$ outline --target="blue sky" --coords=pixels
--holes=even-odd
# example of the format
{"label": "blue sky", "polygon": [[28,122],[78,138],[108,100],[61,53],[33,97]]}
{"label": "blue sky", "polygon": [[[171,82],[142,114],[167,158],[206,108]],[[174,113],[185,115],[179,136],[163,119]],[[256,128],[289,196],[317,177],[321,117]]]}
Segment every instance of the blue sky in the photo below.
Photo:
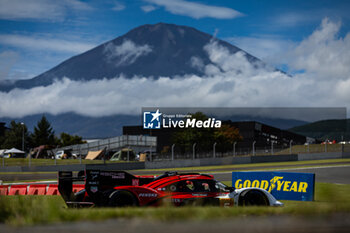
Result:
{"label": "blue sky", "polygon": [[[237,46],[277,68],[283,68],[290,76],[272,69],[260,69],[252,66],[241,53],[232,54],[213,41],[202,48],[207,54],[212,63],[202,68],[205,74],[202,78],[188,73],[180,77],[162,77],[158,79],[151,79],[147,77],[136,77],[126,80],[122,75],[111,79],[102,79],[87,81],[73,81],[67,77],[46,87],[36,87],[28,90],[14,89],[7,93],[0,92],[0,117],[20,117],[33,114],[44,113],[58,114],[68,112],[91,116],[104,116],[116,114],[139,114],[141,106],[178,107],[346,107],[350,115],[350,0],[317,0],[269,1],[247,0],[243,1],[175,0],[108,0],[102,1],[84,0],[0,0],[0,81],[35,77],[67,59],[124,34],[137,26],[162,22],[190,26],[216,36]],[[149,45],[135,45],[132,41],[126,41],[117,47],[130,46],[124,51],[132,53]]]}
{"label": "blue sky", "polygon": [[327,17],[334,22],[341,22],[339,36],[344,36],[350,29],[350,1],[338,0],[314,0],[272,1],[248,0],[243,1],[175,0],[119,0],[93,1],[64,0],[60,1],[40,0],[0,0],[0,80],[9,79],[31,78],[51,68],[70,57],[76,55],[102,43],[122,35],[135,27],[145,24],[164,22],[190,26],[211,34],[216,33],[219,38],[226,40],[242,48],[256,56],[278,67],[287,67],[278,62],[274,55],[308,37],[321,23],[322,19]]}

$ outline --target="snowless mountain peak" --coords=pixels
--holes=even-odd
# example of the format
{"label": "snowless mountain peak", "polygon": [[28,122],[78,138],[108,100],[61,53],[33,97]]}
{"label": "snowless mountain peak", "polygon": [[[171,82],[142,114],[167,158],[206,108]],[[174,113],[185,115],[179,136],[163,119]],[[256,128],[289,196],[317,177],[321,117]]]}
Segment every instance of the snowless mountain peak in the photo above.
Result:
{"label": "snowless mountain peak", "polygon": [[[131,30],[124,35],[102,44],[88,51],[73,57],[64,61],[55,67],[29,80],[22,80],[10,85],[0,85],[0,91],[8,91],[14,88],[22,88],[26,89],[38,86],[46,86],[51,84],[56,80],[60,80],[66,77],[72,80],[86,80],[101,79],[105,78],[110,79],[122,75],[127,78],[131,78],[136,76],[143,77],[167,77],[174,78],[178,76],[189,75],[193,74],[200,76],[206,75],[203,67],[212,64],[212,59],[209,55],[206,46],[213,41],[213,36],[191,27],[164,23],[158,23],[156,24],[148,24],[140,26]],[[214,42],[224,48],[231,53],[242,52],[249,62],[255,63],[259,60],[253,56],[246,53],[237,47],[216,38]]]}

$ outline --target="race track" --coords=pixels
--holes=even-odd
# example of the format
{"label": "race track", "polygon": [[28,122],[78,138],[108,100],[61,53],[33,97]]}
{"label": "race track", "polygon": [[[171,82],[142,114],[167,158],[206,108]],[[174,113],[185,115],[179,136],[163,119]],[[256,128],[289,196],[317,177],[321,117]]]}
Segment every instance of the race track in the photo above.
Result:
{"label": "race track", "polygon": [[[86,233],[91,232],[116,232],[139,233],[156,233],[165,232],[170,233],[185,232],[199,232],[204,233],[219,232],[223,233],[228,232],[281,232],[290,233],[313,232],[317,233],[334,232],[348,232],[350,228],[350,214],[346,213],[335,213],[329,216],[308,216],[307,218],[287,215],[280,216],[276,215],[270,216],[243,216],[227,219],[207,221],[176,221],[172,222],[154,221],[149,221],[142,219],[112,219],[104,221],[65,223],[20,227],[14,227],[0,223],[0,232],[13,233],[36,232],[36,233],[47,232],[73,232],[78,233],[82,232]],[[293,168],[289,165],[274,167],[261,165],[257,170],[269,170],[289,172],[316,173],[316,182],[344,184],[350,184],[350,166],[349,162],[325,165],[309,168],[302,165],[298,168]],[[5,181],[37,180],[52,179],[54,183],[57,178],[57,173],[1,173],[0,178]],[[208,168],[202,167],[205,173],[209,173],[214,175],[215,179],[222,181],[231,181],[231,172],[236,169],[229,168],[225,169],[221,168],[212,171]],[[140,171],[129,171],[134,174],[149,174],[162,173],[159,171]],[[240,166],[238,170],[253,171],[251,167]],[[190,170],[189,172],[197,172],[200,170]]]}
{"label": "race track", "polygon": [[[318,167],[302,167],[306,165],[300,165],[300,168],[295,168],[295,164],[292,169],[290,165],[272,166],[259,166],[258,170],[268,170],[290,172],[312,173],[316,173],[316,182],[330,183],[345,184],[350,184],[350,166],[349,162],[339,162],[327,165],[326,167],[323,163],[322,166],[312,165]],[[0,173],[0,179],[4,182],[15,182],[41,180],[51,180],[56,183],[57,177],[57,173],[52,172],[50,173]],[[202,166],[203,170],[197,170],[185,171],[188,172],[198,172],[210,174],[213,174],[215,178],[220,181],[229,181],[232,179],[231,172],[237,170],[230,168],[222,168],[213,170],[209,170]],[[159,171],[147,170],[139,170],[137,171],[128,171],[131,173],[136,175],[157,174],[163,173]],[[254,168],[248,166],[246,167],[240,167],[239,170],[248,171],[254,171]]]}
{"label": "race track", "polygon": [[203,221],[186,221],[186,220],[170,222],[156,221],[150,221],[139,219],[112,219],[104,221],[65,223],[48,225],[44,225],[21,227],[13,227],[0,224],[0,232],[9,233],[24,233],[28,232],[43,233],[49,232],[64,233],[70,232],[79,233],[114,232],[127,233],[194,233],[192,232],[209,233],[216,232],[225,233],[240,232],[255,233],[259,232],[262,233],[321,233],[335,232],[339,233],[348,232],[350,225],[350,214],[334,214],[326,219],[322,217],[315,217],[309,216],[309,218],[288,216],[268,216],[260,217],[254,216],[230,218],[231,219]]}

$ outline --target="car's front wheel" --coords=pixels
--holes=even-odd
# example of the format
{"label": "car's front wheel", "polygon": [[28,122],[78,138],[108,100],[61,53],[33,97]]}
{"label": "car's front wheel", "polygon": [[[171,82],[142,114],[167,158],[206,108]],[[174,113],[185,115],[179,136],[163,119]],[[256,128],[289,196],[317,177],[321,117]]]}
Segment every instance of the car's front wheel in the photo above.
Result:
{"label": "car's front wheel", "polygon": [[269,201],[265,194],[262,192],[258,190],[247,190],[242,192],[239,198],[239,203],[238,201],[239,206],[269,206]]}

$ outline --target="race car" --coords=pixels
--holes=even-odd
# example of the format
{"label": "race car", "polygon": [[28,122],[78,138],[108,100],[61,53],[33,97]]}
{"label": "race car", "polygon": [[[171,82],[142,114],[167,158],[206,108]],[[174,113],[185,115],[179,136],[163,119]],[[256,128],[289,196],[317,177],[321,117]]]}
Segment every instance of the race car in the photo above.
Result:
{"label": "race car", "polygon": [[[249,188],[235,189],[215,180],[212,175],[196,173],[188,173],[166,172],[162,175],[158,176],[136,176],[124,171],[115,171],[85,170],[85,172],[79,172],[77,177],[73,177],[73,172],[67,172],[63,171],[59,172],[58,185],[59,192],[66,203],[68,207],[82,207],[93,206],[102,207],[106,206],[115,207],[138,206],[149,206],[172,205],[176,206],[197,205],[226,206],[248,206],[252,205],[263,206],[283,206],[283,204],[274,198],[270,193],[263,189],[257,188]],[[80,182],[85,180],[85,188],[77,193],[72,193],[73,182]]]}

